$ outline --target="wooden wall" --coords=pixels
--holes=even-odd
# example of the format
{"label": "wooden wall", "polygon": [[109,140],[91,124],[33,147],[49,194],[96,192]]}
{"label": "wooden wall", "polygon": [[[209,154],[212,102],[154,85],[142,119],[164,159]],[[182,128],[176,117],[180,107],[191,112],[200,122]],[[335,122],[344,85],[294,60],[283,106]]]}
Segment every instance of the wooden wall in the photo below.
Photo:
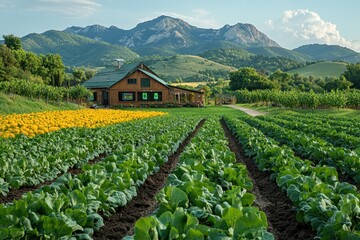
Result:
{"label": "wooden wall", "polygon": [[[91,89],[91,91],[97,93],[97,100],[95,103],[99,104],[103,104],[103,99],[104,91],[108,91],[108,104],[114,106],[114,105],[133,106],[137,107],[143,105],[163,104],[168,103],[175,104],[194,103],[194,105],[203,105],[205,102],[205,94],[171,86],[172,87],[168,87],[153,79],[148,76],[140,71],[136,71],[130,75],[113,86],[109,89]],[[162,92],[162,97],[161,101],[139,101],[138,97],[138,93],[143,92]],[[121,101],[119,98],[119,92],[135,92],[135,101]],[[141,87],[141,78],[150,78],[150,87]],[[136,79],[136,84],[129,84],[127,79]]]}
{"label": "wooden wall", "polygon": [[[139,71],[135,72],[116,84],[109,90],[110,95],[109,104],[112,105],[128,105],[139,106],[142,104],[158,104],[165,103],[170,101],[170,89],[162,84]],[[120,101],[118,94],[120,92],[162,92],[162,101],[138,101],[136,93],[135,95],[135,101]],[[150,87],[141,87],[141,78],[150,78]],[[128,79],[136,79],[136,84],[128,84]]]}

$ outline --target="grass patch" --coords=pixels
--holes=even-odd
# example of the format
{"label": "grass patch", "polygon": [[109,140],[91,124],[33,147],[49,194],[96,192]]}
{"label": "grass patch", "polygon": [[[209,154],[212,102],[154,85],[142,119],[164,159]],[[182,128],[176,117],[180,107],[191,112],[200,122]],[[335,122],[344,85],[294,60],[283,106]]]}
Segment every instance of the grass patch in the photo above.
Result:
{"label": "grass patch", "polygon": [[21,96],[15,95],[11,95],[0,93],[0,114],[4,115],[16,113],[20,114],[21,113],[26,113],[46,111],[55,110],[74,110],[84,108],[76,104],[70,103],[48,104],[41,100],[32,100]]}
{"label": "grass patch", "polygon": [[288,72],[292,74],[297,73],[303,76],[309,76],[311,75],[317,77],[323,77],[323,78],[327,76],[338,77],[346,70],[346,67],[347,63],[341,62],[320,62],[318,63],[312,64],[302,68],[292,70]]}

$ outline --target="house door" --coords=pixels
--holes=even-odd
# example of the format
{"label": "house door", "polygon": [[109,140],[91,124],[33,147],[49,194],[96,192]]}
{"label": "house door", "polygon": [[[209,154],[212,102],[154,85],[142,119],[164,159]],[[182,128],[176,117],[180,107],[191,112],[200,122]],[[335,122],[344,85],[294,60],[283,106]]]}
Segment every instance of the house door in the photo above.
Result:
{"label": "house door", "polygon": [[108,105],[109,103],[109,94],[107,90],[103,90],[102,93],[102,105]]}

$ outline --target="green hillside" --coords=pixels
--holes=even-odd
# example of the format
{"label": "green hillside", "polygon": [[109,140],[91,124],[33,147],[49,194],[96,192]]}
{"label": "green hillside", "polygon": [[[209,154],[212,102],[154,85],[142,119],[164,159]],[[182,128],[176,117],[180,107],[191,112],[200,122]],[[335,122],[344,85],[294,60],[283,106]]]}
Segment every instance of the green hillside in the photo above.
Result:
{"label": "green hillside", "polygon": [[305,54],[312,57],[314,60],[319,61],[325,60],[326,61],[343,61],[351,63],[355,63],[360,61],[360,53],[354,51],[348,48],[337,45],[317,44],[308,44],[310,45],[305,45],[295,49],[293,51],[303,54]]}
{"label": "green hillside", "polygon": [[346,69],[346,67],[347,63],[341,62],[317,62],[319,63],[312,64],[305,67],[300,68],[289,71],[287,72],[292,73],[298,73],[303,76],[309,76],[311,75],[317,77],[323,77],[330,76],[337,77],[341,75]]}
{"label": "green hillside", "polygon": [[[264,73],[270,73],[278,69],[285,71],[292,69],[298,68],[306,65],[306,63],[302,61],[297,61],[290,58],[284,57],[279,55],[277,56],[267,56],[262,54],[256,55],[246,50],[242,49],[219,49],[217,50],[210,50],[203,52],[200,56],[225,65],[230,66],[237,68],[246,67],[251,67],[256,69]],[[271,48],[274,49],[282,49],[280,48]],[[265,48],[258,48],[261,49],[267,49]]]}
{"label": "green hillside", "polygon": [[93,40],[89,38],[74,34],[58,31],[51,30],[41,34],[29,34],[21,39],[23,47],[26,51],[31,51],[38,54],[46,54],[51,53],[56,54],[56,53],[60,54],[65,65],[70,66],[104,66],[104,62],[117,58],[122,58],[126,60],[136,58],[139,56],[127,48],[122,46],[114,45],[100,41]]}
{"label": "green hillside", "polygon": [[176,55],[171,57],[164,57],[155,61],[148,62],[145,60],[145,64],[148,64],[151,69],[167,81],[172,82],[180,78],[185,82],[200,81],[205,81],[209,80],[209,76],[215,78],[228,78],[228,72],[236,69],[232,67],[226,66],[212,61],[198,56],[188,55]]}
{"label": "green hillside", "polygon": [[0,93],[0,115],[5,115],[15,113],[27,113],[44,111],[57,110],[74,110],[82,108],[81,106],[75,104],[69,103],[60,103],[56,105],[50,104],[45,102],[41,100],[32,100],[21,96],[15,95],[11,95]]}
{"label": "green hillside", "polygon": [[255,48],[247,48],[247,51],[254,54],[259,55],[261,55],[269,57],[282,57],[292,59],[292,60],[304,62],[313,60],[311,57],[305,54],[291,50],[279,47],[259,47]]}

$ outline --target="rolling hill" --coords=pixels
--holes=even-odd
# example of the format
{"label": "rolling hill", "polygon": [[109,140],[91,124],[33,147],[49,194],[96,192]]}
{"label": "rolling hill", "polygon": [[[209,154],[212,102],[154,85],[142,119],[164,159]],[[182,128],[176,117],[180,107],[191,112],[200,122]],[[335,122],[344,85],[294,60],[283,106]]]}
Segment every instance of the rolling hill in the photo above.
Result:
{"label": "rolling hill", "polygon": [[308,55],[303,53],[290,50],[280,47],[259,47],[255,48],[247,48],[246,50],[252,54],[261,55],[269,57],[282,57],[294,60],[295,61],[306,62],[313,61],[312,57]]}
{"label": "rolling hill", "polygon": [[300,68],[289,71],[287,72],[290,73],[297,73],[303,76],[309,76],[311,75],[317,77],[324,77],[328,76],[335,77],[339,77],[346,69],[346,67],[347,63],[341,62],[319,62],[314,64],[313,64]]}
{"label": "rolling hill", "polygon": [[314,61],[343,61],[347,62],[352,63],[360,62],[360,53],[354,51],[350,49],[336,45],[316,44],[311,44],[309,45],[305,45],[295,49],[293,49],[293,51],[306,55],[310,56]]}
{"label": "rolling hill", "polygon": [[117,58],[122,58],[126,60],[137,58],[138,55],[127,48],[122,46],[114,45],[104,42],[95,40],[75,34],[51,30],[40,34],[30,34],[22,38],[21,37],[22,44],[24,49],[39,54],[57,53],[60,54],[65,65],[70,66],[103,66],[105,62]]}
{"label": "rolling hill", "polygon": [[204,58],[198,56],[188,55],[177,55],[169,57],[164,57],[160,58],[155,61],[148,61],[145,58],[144,63],[146,64],[159,75],[165,80],[169,82],[173,82],[177,79],[181,79],[185,82],[198,81],[208,81],[210,77],[217,78],[221,77],[227,79],[230,71],[236,70],[235,68],[223,65]]}
{"label": "rolling hill", "polygon": [[242,49],[220,49],[216,50],[212,50],[206,51],[199,55],[205,58],[218,62],[225,65],[231,66],[236,68],[245,67],[252,67],[266,74],[274,71],[278,69],[285,71],[290,70],[288,69],[298,68],[306,65],[305,62],[301,62],[293,60],[289,58],[282,57],[278,55],[272,56],[273,55],[268,56],[261,54],[257,55],[246,50]]}

